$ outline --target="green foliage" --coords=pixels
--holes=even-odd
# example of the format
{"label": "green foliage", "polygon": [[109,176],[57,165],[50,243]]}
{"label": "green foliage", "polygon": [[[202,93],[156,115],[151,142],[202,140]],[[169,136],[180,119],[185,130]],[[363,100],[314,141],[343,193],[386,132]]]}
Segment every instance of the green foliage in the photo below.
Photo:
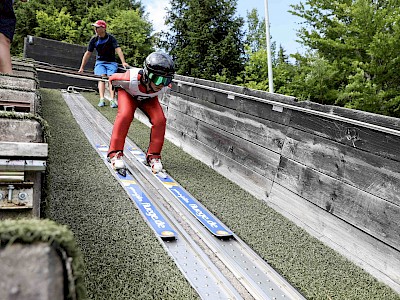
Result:
{"label": "green foliage", "polygon": [[[305,4],[293,5],[294,10],[292,13],[304,19],[306,26],[299,31],[299,36],[303,44],[317,51],[320,57],[326,60],[325,64],[328,72],[325,77],[332,80],[330,86],[326,86],[325,92],[337,96],[336,104],[368,111],[399,117],[400,80],[397,73],[400,66],[398,51],[400,47],[400,0],[380,1],[358,0],[340,0],[336,1],[320,0],[306,0]],[[319,95],[310,90],[310,94],[319,99]],[[311,86],[306,85],[305,89]]]}
{"label": "green foliage", "polygon": [[152,26],[148,20],[144,13],[144,9],[140,1],[124,0],[111,0],[106,2],[97,0],[74,0],[65,2],[54,0],[31,0],[25,3],[17,1],[14,8],[17,19],[17,25],[12,50],[12,55],[18,55],[22,53],[24,38],[28,35],[33,35],[81,45],[86,45],[94,33],[91,24],[99,19],[105,20],[108,24],[108,31],[116,36],[121,47],[126,57],[127,62],[135,65],[142,61],[147,54],[152,51],[153,44],[153,40],[151,36]]}
{"label": "green foliage", "polygon": [[177,73],[184,75],[214,80],[218,77],[222,76],[233,83],[243,67],[243,51],[241,26],[243,26],[243,19],[235,16],[236,8],[236,1],[222,0],[208,0],[199,2],[194,0],[171,0],[171,8],[167,15],[166,24],[171,26],[171,34],[162,33],[161,37],[160,46],[166,49],[174,58],[176,63]]}
{"label": "green foliage", "polygon": [[[111,33],[115,33],[110,30],[110,21],[126,21],[131,19],[126,19],[118,20],[118,15],[120,11],[135,11],[146,21],[150,24],[146,19],[144,15],[143,7],[139,4],[129,4],[129,1],[122,0],[120,1],[113,1],[106,3],[99,2],[94,4],[87,7],[84,13],[80,16],[80,20],[78,23],[78,28],[79,33],[78,44],[86,45],[90,38],[94,34],[93,30],[92,23],[99,19],[104,20],[108,23],[108,28],[107,30]],[[132,19],[136,21],[136,18]],[[125,47],[122,47],[124,51]]]}
{"label": "green foliage", "polygon": [[[145,58],[152,50],[152,39],[151,37],[152,25],[141,17],[139,10],[121,10],[116,13],[115,18],[109,20],[108,30],[116,37],[120,45],[124,45],[123,48],[124,55],[128,63],[133,66],[141,66]],[[125,21],[129,19],[129,22]]]}
{"label": "green foliage", "polygon": [[290,63],[288,58],[283,47],[280,47],[279,51],[277,55],[276,64],[273,69],[274,87],[275,92],[286,95],[292,95],[293,93],[291,89],[292,82],[296,75],[297,70],[296,66]]}
{"label": "green foliage", "polygon": [[54,15],[50,15],[43,11],[38,11],[36,14],[37,23],[38,25],[35,29],[35,35],[42,37],[56,40],[71,43],[75,43],[77,35],[76,24],[72,19],[70,14],[66,13],[66,9],[62,8],[59,12],[54,11]]}
{"label": "green foliage", "polygon": [[309,70],[302,79],[304,80],[303,91],[300,98],[324,104],[334,104],[337,98],[337,94],[336,89],[332,85],[335,81],[335,77],[338,72],[333,65],[329,64],[327,60],[318,56],[311,56],[308,60]]}
{"label": "green foliage", "polygon": [[346,85],[338,100],[339,104],[341,101],[346,107],[351,108],[358,109],[363,108],[367,111],[374,111],[378,112],[381,111],[381,101],[376,101],[379,97],[382,101],[382,91],[379,91],[377,85],[372,83],[370,79],[365,78],[365,71],[358,67],[356,75],[349,76],[350,83]]}
{"label": "green foliage", "polygon": [[251,52],[250,46],[246,46],[246,52],[249,58],[245,65],[245,68],[243,74],[243,85],[247,87],[252,89],[263,90],[268,91],[268,65],[267,52],[264,48],[255,52]]}
{"label": "green foliage", "polygon": [[265,22],[259,19],[258,13],[256,9],[252,9],[247,15],[247,25],[248,25],[245,44],[250,47],[252,53],[256,52],[262,49],[266,49],[266,31]]}
{"label": "green foliage", "polygon": [[[387,115],[400,116],[400,97],[395,91],[389,90],[385,91],[379,88],[379,86],[366,76],[365,71],[359,67],[356,74],[349,77],[349,83],[343,90],[338,99],[338,104],[341,104],[348,108],[362,110]],[[391,99],[388,101],[385,99]]]}
{"label": "green foliage", "polygon": [[[268,56],[267,54],[265,22],[258,18],[257,10],[253,9],[247,16],[248,31],[246,37],[245,55],[246,59],[244,67],[244,71],[240,74],[240,78],[236,81],[242,85],[249,88],[268,91],[269,90],[268,67]],[[277,54],[276,49],[276,42],[271,42],[271,59],[273,70],[274,92],[285,93],[289,91],[285,86],[291,81],[290,77],[292,77],[295,69],[289,62],[284,49],[281,45]]]}

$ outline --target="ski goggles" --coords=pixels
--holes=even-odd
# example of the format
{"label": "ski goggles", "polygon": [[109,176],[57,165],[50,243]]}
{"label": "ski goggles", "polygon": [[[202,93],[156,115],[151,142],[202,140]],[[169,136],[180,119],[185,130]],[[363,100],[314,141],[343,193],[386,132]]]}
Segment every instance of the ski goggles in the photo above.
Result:
{"label": "ski goggles", "polygon": [[156,75],[153,73],[149,73],[149,79],[157,86],[163,84],[164,86],[168,86],[172,81],[173,78],[172,77],[168,77],[157,75]]}

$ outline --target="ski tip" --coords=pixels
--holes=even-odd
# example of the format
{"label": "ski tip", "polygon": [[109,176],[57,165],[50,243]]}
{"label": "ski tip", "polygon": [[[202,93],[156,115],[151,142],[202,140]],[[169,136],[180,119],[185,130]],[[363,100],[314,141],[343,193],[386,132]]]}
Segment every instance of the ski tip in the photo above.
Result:
{"label": "ski tip", "polygon": [[117,171],[121,176],[126,177],[126,169],[118,169]]}
{"label": "ski tip", "polygon": [[215,235],[217,238],[225,240],[226,239],[231,239],[233,237],[233,233],[228,231],[222,230],[217,230],[215,233]]}
{"label": "ski tip", "polygon": [[160,233],[160,236],[163,241],[164,240],[168,241],[175,240],[176,238],[176,234],[172,231],[168,230],[165,230]]}

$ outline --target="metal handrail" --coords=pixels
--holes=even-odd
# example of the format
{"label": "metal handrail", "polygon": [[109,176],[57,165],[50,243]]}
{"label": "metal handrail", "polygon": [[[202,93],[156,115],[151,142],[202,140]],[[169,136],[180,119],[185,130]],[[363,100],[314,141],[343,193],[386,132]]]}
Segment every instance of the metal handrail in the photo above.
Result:
{"label": "metal handrail", "polygon": [[[369,123],[344,117],[337,115],[301,107],[293,105],[272,100],[265,99],[253,96],[225,90],[190,82],[174,79],[173,82],[179,84],[183,84],[201,88],[204,89],[226,94],[229,96],[236,96],[257,101],[260,102],[270,104],[276,106],[281,107],[314,115],[331,119],[374,130],[397,136],[400,136],[400,130],[389,128],[382,126]],[[71,77],[88,80],[97,81],[103,81],[108,82],[108,79],[97,78],[81,75],[66,73],[39,68],[37,68],[37,72],[38,71],[46,72],[56,74],[62,74],[66,76]]]}
{"label": "metal handrail", "polygon": [[294,110],[331,119],[363,127],[393,135],[400,136],[400,130],[393,129],[352,119],[351,119],[337,115],[331,114],[297,106],[293,105],[272,100],[265,99],[253,96],[243,94],[231,91],[227,91],[222,89],[216,88],[194,83],[174,79],[175,83],[188,85],[205,89],[230,95],[236,96],[253,100],[261,102]]}

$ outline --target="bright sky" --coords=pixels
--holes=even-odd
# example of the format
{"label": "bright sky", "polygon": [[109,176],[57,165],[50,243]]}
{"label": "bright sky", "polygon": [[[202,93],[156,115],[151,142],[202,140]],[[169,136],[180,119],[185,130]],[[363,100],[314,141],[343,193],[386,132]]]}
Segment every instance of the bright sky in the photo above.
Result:
{"label": "bright sky", "polygon": [[[268,12],[270,24],[270,33],[272,40],[277,43],[277,46],[282,45],[286,51],[287,54],[292,54],[297,52],[304,53],[304,49],[295,40],[297,39],[296,32],[300,27],[299,23],[303,20],[287,12],[290,8],[289,4],[298,4],[302,0],[268,0]],[[149,18],[152,22],[155,31],[166,30],[164,23],[164,19],[166,12],[165,8],[169,5],[169,1],[165,0],[141,0],[142,3],[149,14]],[[247,18],[247,12],[254,8],[258,10],[259,17],[264,19],[265,13],[265,0],[238,0],[237,13],[246,20]]]}

